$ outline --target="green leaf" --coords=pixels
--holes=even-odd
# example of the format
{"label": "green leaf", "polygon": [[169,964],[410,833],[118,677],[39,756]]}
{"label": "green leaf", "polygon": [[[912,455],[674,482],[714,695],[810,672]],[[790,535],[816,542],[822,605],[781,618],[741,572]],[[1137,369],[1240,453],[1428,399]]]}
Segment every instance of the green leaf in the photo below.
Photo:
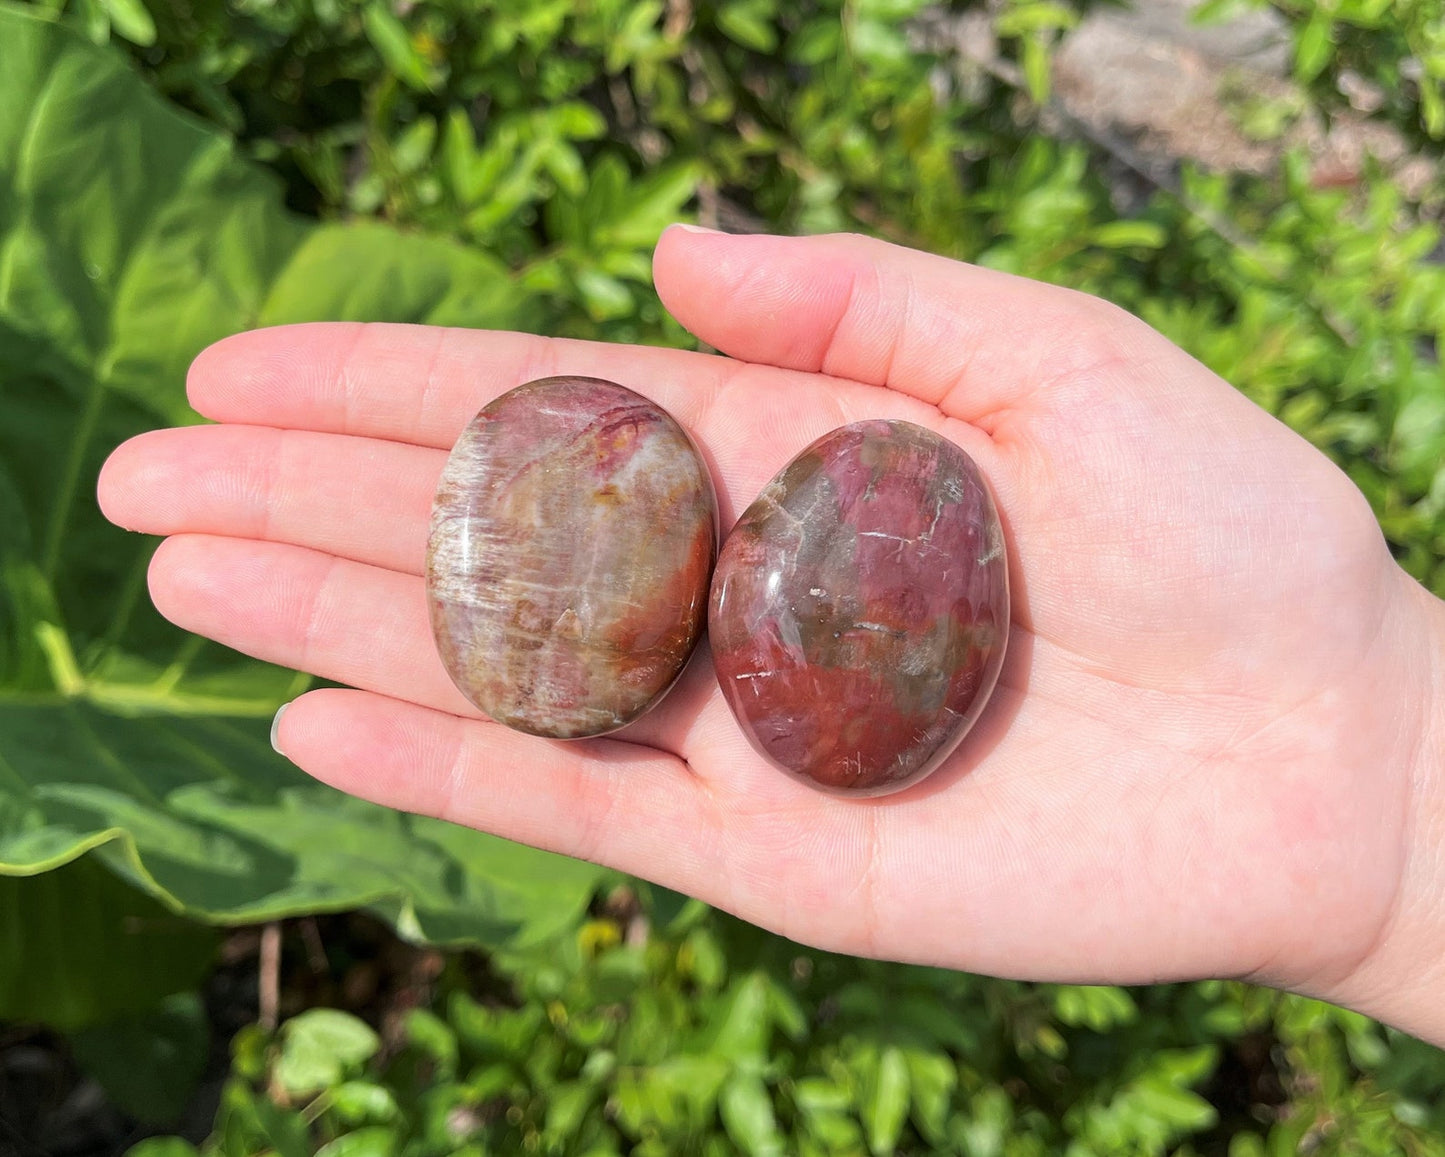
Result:
{"label": "green leaf", "polygon": [[719,30],[740,45],[761,53],[771,53],[777,48],[777,33],[770,16],[771,8],[765,3],[758,3],[753,0],[733,0],[718,11],[716,19]]}
{"label": "green leaf", "polygon": [[1243,13],[1251,10],[1250,0],[1206,0],[1194,8],[1189,17],[1191,24],[1205,26],[1220,24],[1236,18]]}
{"label": "green leaf", "polygon": [[394,1094],[386,1086],[363,1080],[352,1080],[336,1085],[330,1092],[331,1110],[341,1119],[352,1124],[360,1124],[366,1122],[390,1122],[399,1116],[400,1109]]}
{"label": "green leaf", "polygon": [[374,1055],[380,1046],[380,1040],[372,1029],[357,1017],[334,1009],[319,1008],[306,1011],[286,1022],[282,1029],[282,1048],[273,1073],[277,1083],[294,1097],[311,1094],[340,1083],[346,1073]]}
{"label": "green leaf", "polygon": [[842,28],[837,20],[830,16],[816,18],[803,25],[788,41],[788,57],[797,63],[807,65],[818,65],[837,56],[842,47]]}
{"label": "green leaf", "polygon": [[910,1082],[907,1062],[901,1050],[891,1046],[883,1050],[860,1103],[860,1113],[866,1130],[869,1148],[876,1157],[893,1152],[907,1118],[910,1104]]}
{"label": "green leaf", "polygon": [[451,1078],[455,1073],[459,1057],[459,1048],[456,1034],[444,1019],[427,1009],[412,1009],[406,1016],[406,1035],[411,1044],[432,1061],[442,1077]]}
{"label": "green leaf", "polygon": [[430,91],[435,85],[432,69],[418,51],[405,26],[384,0],[370,0],[363,10],[363,25],[367,36],[381,57],[396,76],[412,88],[421,91]]}
{"label": "green leaf", "polygon": [[793,1088],[793,1098],[798,1107],[806,1114],[823,1113],[841,1113],[851,1109],[853,1101],[848,1089],[825,1079],[816,1077],[804,1077],[795,1082]]}
{"label": "green leaf", "polygon": [[581,299],[589,314],[597,321],[629,316],[634,310],[633,297],[627,286],[616,278],[591,267],[583,267],[575,272],[575,284]]}
{"label": "green leaf", "polygon": [[1129,1023],[1137,1018],[1137,1008],[1126,990],[1109,986],[1060,986],[1054,993],[1053,1001],[1056,1014],[1064,1024],[1085,1026],[1103,1033],[1118,1024]]}
{"label": "green leaf", "polygon": [[782,1149],[771,1098],[760,1077],[737,1072],[722,1088],[718,1105],[720,1116],[728,1135],[743,1152],[758,1157],[781,1153]]}
{"label": "green leaf", "polygon": [[[269,1143],[261,1148],[273,1148],[280,1157],[312,1157],[312,1149],[307,1122],[300,1113],[279,1108],[265,1095],[255,1097],[252,1104],[257,1124],[264,1140]],[[244,1151],[248,1154],[255,1151],[248,1146]]]}
{"label": "green leaf", "polygon": [[593,1083],[587,1081],[563,1082],[552,1088],[545,1118],[544,1133],[553,1144],[565,1144],[575,1136],[589,1110],[597,1098],[598,1090]]}
{"label": "green leaf", "polygon": [[311,781],[269,749],[268,718],[309,681],[186,635],[165,623],[146,604],[145,573],[153,545],[108,525],[91,499],[101,462],[118,441],[150,427],[196,421],[183,393],[187,363],[211,341],[256,325],[318,319],[385,320],[523,328],[540,320],[540,307],[493,258],[441,238],[407,234],[376,223],[316,225],[284,211],[276,181],[237,157],[228,139],[151,95],[121,57],[26,9],[0,7],[0,253],[0,506],[8,527],[0,539],[0,875],[32,875],[94,850],[106,866],[175,910],[216,920],[261,920],[298,912],[366,906],[416,939],[493,944],[520,935],[542,937],[576,917],[600,878],[596,868],[537,853],[449,824],[402,815],[346,798]]}
{"label": "green leaf", "polygon": [[942,1144],[950,1112],[952,1097],[958,1082],[957,1067],[948,1055],[914,1048],[905,1050],[908,1072],[912,1116],[922,1135],[933,1145]]}
{"label": "green leaf", "polygon": [[414,174],[430,161],[437,137],[436,121],[427,115],[419,118],[405,129],[395,142],[392,149],[392,159],[398,171],[403,174]]}
{"label": "green leaf", "polygon": [[891,24],[872,19],[858,19],[851,25],[848,35],[848,45],[852,55],[861,62],[876,67],[905,64],[908,59],[909,47],[904,30]]}
{"label": "green leaf", "polygon": [[596,236],[597,244],[652,248],[666,226],[677,220],[683,207],[695,194],[699,178],[696,165],[683,163],[664,167],[631,185],[614,210],[598,226]]}
{"label": "green leaf", "polygon": [[1332,20],[1327,10],[1322,7],[1315,10],[1309,20],[1298,34],[1295,49],[1294,73],[1298,80],[1306,82],[1312,80],[1320,74],[1328,63],[1334,51]]}
{"label": "green leaf", "polygon": [[171,996],[150,1012],[115,1019],[79,1032],[69,1041],[80,1066],[102,1086],[112,1104],[145,1123],[166,1124],[178,1118],[193,1096],[203,1074],[208,1054],[209,1030],[206,1011],[198,994],[188,992]]}
{"label": "green leaf", "polygon": [[0,878],[0,1020],[43,1022],[68,1032],[126,1015],[146,1016],[162,997],[191,988],[202,979],[211,962],[218,937],[211,930],[180,917],[151,898],[120,881],[90,856],[47,874],[24,879]]}
{"label": "green leaf", "polygon": [[607,131],[607,121],[599,111],[591,105],[578,101],[570,101],[548,110],[546,116],[546,127],[558,136],[573,140],[593,140],[603,137]]}
{"label": "green leaf", "polygon": [[1017,37],[1025,34],[1063,30],[1073,27],[1077,22],[1077,14],[1071,9],[1052,0],[1035,0],[1031,3],[1017,4],[1005,8],[995,22],[995,33],[1005,37]]}
{"label": "green leaf", "polygon": [[1043,35],[1035,33],[1027,36],[1021,40],[1021,63],[1027,89],[1034,102],[1041,105],[1047,103],[1051,89],[1051,63],[1047,41]]}
{"label": "green leaf", "polygon": [[1167,242],[1167,236],[1162,226],[1152,221],[1136,220],[1118,220],[1099,225],[1089,234],[1093,244],[1106,248],[1160,248]]}
{"label": "green leaf", "polygon": [[767,1054],[771,1033],[771,985],[766,973],[755,971],[734,980],[721,1000],[716,1003],[710,1022],[701,1038],[699,1052],[734,1061],[759,1060]]}
{"label": "green leaf", "polygon": [[404,237],[389,227],[367,221],[343,226],[322,226],[310,232],[275,280],[256,320],[263,325],[309,320],[374,320],[380,312],[378,302],[385,300],[387,320],[498,327],[518,313],[512,288],[502,265],[480,253],[431,236]]}
{"label": "green leaf", "polygon": [[316,1150],[316,1157],[389,1157],[397,1151],[395,1130],[381,1126],[372,1126],[344,1134]]}
{"label": "green leaf", "polygon": [[110,20],[112,26],[120,35],[138,45],[149,46],[155,43],[157,32],[153,18],[141,0],[100,0]]}

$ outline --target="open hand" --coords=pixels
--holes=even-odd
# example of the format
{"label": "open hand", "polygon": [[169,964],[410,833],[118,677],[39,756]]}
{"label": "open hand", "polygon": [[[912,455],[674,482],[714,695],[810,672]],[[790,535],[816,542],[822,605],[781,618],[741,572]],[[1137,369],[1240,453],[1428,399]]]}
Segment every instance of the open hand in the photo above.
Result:
{"label": "open hand", "polygon": [[[122,526],[169,536],[150,569],[153,601],[170,620],[249,654],[352,685],[302,695],[279,721],[278,747],[306,771],[351,793],[607,864],[689,893],[797,940],[835,950],[1021,977],[1124,982],[1239,974],[1329,994],[1378,947],[1407,884],[1413,765],[1434,692],[1429,599],[1394,566],[1364,497],[1321,454],[1137,319],[1095,298],[848,235],[801,239],[722,236],[671,228],[656,251],[656,286],[675,317],[729,357],[496,333],[385,325],[308,325],[242,334],[205,351],[190,373],[191,402],[219,425],[151,432],[119,448],[101,477],[101,505]],[[743,738],[716,687],[704,645],[671,697],[615,737],[566,743],[529,738],[480,718],[444,675],[429,632],[422,576],[429,504],[449,446],[481,405],[523,381],[560,372],[608,377],[661,402],[690,430],[711,460],[726,528],[779,468],[815,437],[851,420],[896,416],[933,428],[965,448],[993,484],[1009,537],[1014,620],[1007,664],[992,702],[958,753],[924,784],[883,800],[843,800],[811,790],[765,764]]]}

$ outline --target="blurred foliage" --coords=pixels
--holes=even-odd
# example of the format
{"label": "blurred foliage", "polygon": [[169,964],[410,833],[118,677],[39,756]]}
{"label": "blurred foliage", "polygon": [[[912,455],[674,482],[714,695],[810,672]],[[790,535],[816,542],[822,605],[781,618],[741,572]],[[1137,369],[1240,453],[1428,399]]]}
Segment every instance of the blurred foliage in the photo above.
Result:
{"label": "blurred foliage", "polygon": [[[1102,294],[1139,313],[1336,458],[1369,496],[1394,550],[1411,572],[1445,595],[1445,273],[1438,262],[1445,10],[1443,0],[1291,0],[1274,6],[1289,22],[1298,95],[1260,123],[1343,108],[1359,76],[1385,93],[1372,114],[1437,166],[1435,182],[1412,202],[1374,165],[1348,187],[1323,186],[1299,152],[1268,180],[1191,169],[1146,181],[1102,145],[1050,135],[1050,49],[1080,14],[1063,0],[928,5],[916,0],[48,0],[0,12],[0,586],[0,873],[45,873],[93,846],[104,865],[174,910],[226,922],[367,903],[412,938],[493,945],[493,977],[480,985],[454,961],[443,999],[396,1030],[321,1009],[240,1037],[210,1154],[761,1153],[1145,1154],[1441,1153],[1440,1054],[1339,1009],[1222,982],[1124,990],[1020,985],[809,953],[694,906],[650,926],[579,915],[601,878],[593,869],[339,798],[271,757],[261,720],[300,683],[169,629],[141,607],[147,547],[106,526],[85,499],[108,445],[139,428],[185,420],[183,366],[209,339],[260,323],[318,316],[508,325],[579,337],[687,344],[650,289],[649,249],[669,219],[784,231],[857,230]],[[76,1001],[32,1009],[74,1031],[76,1053],[121,1104],[163,1118],[195,1078],[199,1011],[184,991],[141,1009],[123,949],[105,983],[68,960]],[[61,939],[9,922],[0,962],[19,976]],[[956,20],[983,15],[995,57],[962,56]],[[147,1141],[136,1157],[189,1157],[189,1144]]]}
{"label": "blurred foliage", "polygon": [[[355,1016],[330,1009],[303,1011],[274,1034],[248,1028],[233,1043],[233,1069],[205,1157],[244,1157],[258,1153],[433,1157],[495,1153],[701,1155],[957,1153],[973,1157],[1114,1157],[1131,1154],[1445,1153],[1436,1089],[1440,1064],[1434,1052],[1330,1006],[1224,982],[1136,990],[1015,984],[920,968],[903,969],[803,950],[691,904],[659,932],[631,919],[595,918],[547,950],[496,955],[484,985],[455,968],[434,1007],[413,1009],[381,1035]],[[169,1137],[137,1145],[128,1157],[194,1157],[196,1150]]]}
{"label": "blurred foliage", "polygon": [[[1160,189],[1121,215],[1118,163],[1095,148],[1039,132],[1052,43],[1079,18],[1074,2],[1013,0],[989,6],[994,62],[960,54],[956,22],[971,5],[904,0],[435,0],[395,5],[376,0],[46,0],[98,39],[121,37],[155,88],[235,134],[251,155],[284,176],[291,205],[327,220],[369,215],[453,238],[500,258],[515,274],[515,292],[535,298],[547,332],[608,339],[686,342],[650,292],[648,251],[661,226],[692,200],[712,222],[790,232],[862,229],[930,250],[1097,292],[1141,314],[1337,458],[1366,491],[1405,566],[1438,592],[1445,591],[1445,395],[1434,350],[1445,328],[1445,270],[1420,260],[1440,246],[1437,218],[1445,183],[1436,176],[1424,215],[1373,167],[1351,188],[1315,187],[1308,157],[1293,154],[1274,181],[1184,170],[1181,190]],[[1445,137],[1445,4],[1442,0],[1280,0],[1293,37],[1294,74],[1304,88],[1286,114],[1342,108],[1362,77],[1383,97],[1372,114],[1437,163]],[[1199,16],[1215,20],[1259,0],[1209,0]]]}

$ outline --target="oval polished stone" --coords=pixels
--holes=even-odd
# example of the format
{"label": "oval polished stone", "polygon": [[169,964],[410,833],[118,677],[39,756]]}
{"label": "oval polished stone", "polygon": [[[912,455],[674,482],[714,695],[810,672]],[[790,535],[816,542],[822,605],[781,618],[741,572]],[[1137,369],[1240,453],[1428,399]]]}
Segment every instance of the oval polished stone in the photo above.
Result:
{"label": "oval polished stone", "polygon": [[938,766],[974,723],[997,681],[1007,639],[1009,598],[1003,534],[992,498],[974,462],[956,445],[916,425],[900,421],[863,421],[834,431],[809,446],[771,481],[731,531],[719,558],[711,589],[709,636],[718,681],[745,734],[765,759],[818,787],[852,795],[882,795],[915,783]]}
{"label": "oval polished stone", "polygon": [[555,739],[601,735],[633,721],[661,698],[685,666],[704,625],[708,584],[717,549],[716,504],[710,476],[697,448],[676,421],[659,406],[618,384],[587,377],[554,377],[522,384],[486,406],[465,429],[445,465],[433,508],[427,559],[427,583],[432,625],[443,664],[464,695],[492,719],[522,731]]}

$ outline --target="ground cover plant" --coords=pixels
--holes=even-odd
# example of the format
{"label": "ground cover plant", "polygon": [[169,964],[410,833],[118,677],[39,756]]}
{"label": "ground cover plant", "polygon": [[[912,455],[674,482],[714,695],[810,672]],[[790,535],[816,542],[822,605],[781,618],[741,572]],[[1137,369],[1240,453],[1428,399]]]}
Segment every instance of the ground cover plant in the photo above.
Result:
{"label": "ground cover plant", "polygon": [[[1431,1095],[1445,1069],[1436,1052],[1336,1009],[1222,982],[1125,991],[1012,984],[814,954],[595,868],[344,798],[306,779],[269,751],[265,723],[305,680],[172,630],[147,607],[143,572],[151,546],[104,524],[90,498],[98,464],[118,440],[145,427],[187,420],[184,366],[208,341],[249,326],[312,318],[424,321],[685,344],[648,288],[648,252],[670,219],[790,231],[852,228],[1100,293],[1139,313],[1330,453],[1360,483],[1406,568],[1445,595],[1445,273],[1438,263],[1445,15],[1438,0],[1286,3],[1297,91],[1281,117],[1329,116],[1363,80],[1384,94],[1371,113],[1435,165],[1435,182],[1408,195],[1374,165],[1350,184],[1322,183],[1301,151],[1263,179],[1179,167],[1144,179],[1105,141],[1078,139],[1049,96],[1049,51],[1080,13],[1052,0],[982,6],[995,46],[986,60],[959,54],[948,31],[972,9],[907,0],[490,2],[63,0],[0,7],[0,1019],[0,1057],[43,1040],[103,1084],[133,1133],[176,1119],[225,1038],[207,990],[240,925],[287,920],[288,960],[309,914],[365,909],[411,943],[486,948],[487,957],[446,956],[409,1013],[360,1003],[241,1032],[208,1149],[220,1153],[680,1152],[1249,1153],[1439,1151],[1441,1117]],[[0,1150],[56,1151],[41,1119],[14,1106],[44,1097],[0,1065]],[[321,956],[366,955],[347,924]],[[181,1141],[147,1141],[144,1157],[189,1153]]]}

